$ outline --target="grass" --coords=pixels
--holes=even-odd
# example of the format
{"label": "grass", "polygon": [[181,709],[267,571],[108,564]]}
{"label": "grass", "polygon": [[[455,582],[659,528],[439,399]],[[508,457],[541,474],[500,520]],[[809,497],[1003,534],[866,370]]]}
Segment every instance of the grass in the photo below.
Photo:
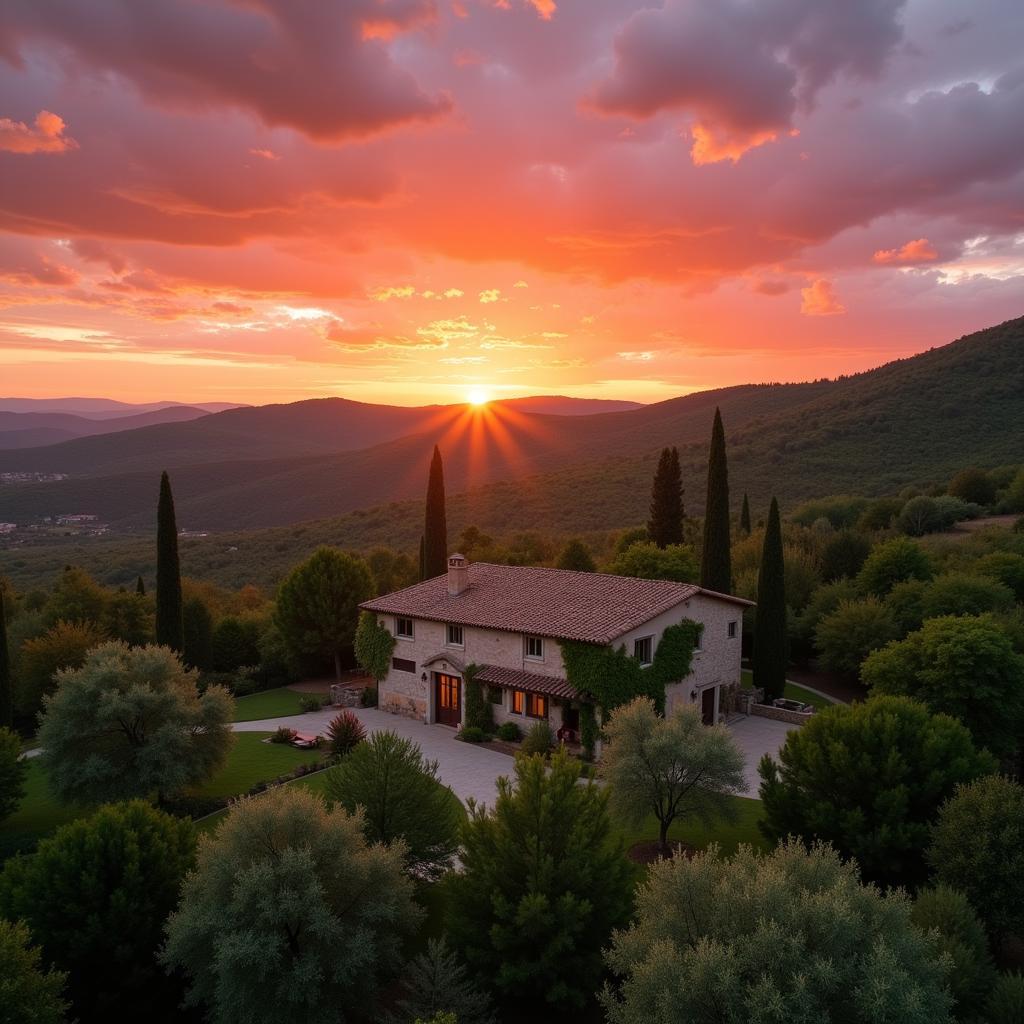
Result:
{"label": "grass", "polygon": [[[791,682],[787,682],[784,691],[784,697],[812,705],[819,711],[832,706],[836,703],[828,698],[819,695],[803,687]],[[742,685],[746,688],[752,687],[752,672],[748,669],[743,669],[741,675]]]}
{"label": "grass", "polygon": [[[195,791],[195,795],[207,797],[233,796],[247,791],[258,782],[271,780],[317,758],[317,752],[299,750],[288,746],[261,742],[271,733],[257,732],[253,733],[238,733],[224,767],[207,783]],[[22,850],[30,849],[39,840],[49,835],[62,825],[90,813],[90,808],[65,805],[56,800],[49,791],[44,771],[38,759],[30,759],[26,780],[26,793],[17,811],[0,826],[0,860]],[[323,776],[315,776],[304,781],[313,788]]]}
{"label": "grass", "polygon": [[[668,831],[670,841],[683,843],[695,849],[704,849],[712,843],[717,843],[725,855],[731,855],[742,844],[748,844],[757,849],[767,849],[770,845],[758,828],[758,823],[762,816],[762,804],[760,800],[734,796],[731,800],[734,813],[733,821],[719,821],[709,827],[696,820],[676,820]],[[623,837],[627,848],[638,842],[658,839],[659,829],[657,819],[650,815],[639,828],[620,827],[619,831]]]}
{"label": "grass", "polygon": [[301,694],[286,687],[281,687],[237,698],[235,702],[235,722],[247,722],[302,714],[299,701],[310,694]]}

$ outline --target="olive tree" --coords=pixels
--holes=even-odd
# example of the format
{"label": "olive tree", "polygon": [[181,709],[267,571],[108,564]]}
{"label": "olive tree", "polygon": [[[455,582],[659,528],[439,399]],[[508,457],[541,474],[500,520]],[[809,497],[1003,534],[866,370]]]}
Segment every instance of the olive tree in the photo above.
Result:
{"label": "olive tree", "polygon": [[41,760],[53,793],[64,802],[95,803],[151,796],[164,797],[205,781],[222,766],[233,741],[233,700],[224,688],[211,686],[199,694],[194,673],[184,668],[176,653],[165,647],[130,648],[121,641],[110,641],[90,651],[80,669],[59,672],[57,691],[46,698],[38,738],[43,751]]}
{"label": "olive tree", "polygon": [[238,801],[214,834],[200,841],[197,867],[185,878],[180,905],[168,920],[162,960],[169,967],[181,968],[188,977],[187,1005],[202,1006],[215,1024],[315,1024],[330,1020],[343,1020],[372,1001],[380,981],[401,967],[403,944],[422,917],[413,900],[412,884],[404,874],[401,846],[368,845],[363,835],[361,818],[339,808],[329,809],[318,795],[295,787],[280,787],[263,795]]}
{"label": "olive tree", "polygon": [[676,818],[694,816],[706,822],[730,816],[733,808],[730,798],[744,789],[744,758],[726,726],[704,727],[697,706],[683,703],[663,718],[658,715],[653,700],[641,696],[616,710],[605,727],[606,742],[600,767],[600,774],[609,784],[612,813],[624,821],[637,826],[652,812],[659,824],[659,840],[663,853],[668,853],[668,831]]}
{"label": "olive tree", "polygon": [[948,1024],[951,1000],[945,986],[949,961],[940,954],[936,937],[913,926],[908,898],[901,892],[884,896],[875,886],[861,884],[854,862],[845,862],[826,845],[808,849],[790,840],[768,854],[760,855],[744,844],[732,858],[723,858],[716,846],[694,856],[656,863],[638,890],[635,923],[614,936],[606,961],[617,979],[601,996],[609,1024],[718,1024],[722,1022],[842,1021],[854,1024],[899,1021],[903,1024]]}

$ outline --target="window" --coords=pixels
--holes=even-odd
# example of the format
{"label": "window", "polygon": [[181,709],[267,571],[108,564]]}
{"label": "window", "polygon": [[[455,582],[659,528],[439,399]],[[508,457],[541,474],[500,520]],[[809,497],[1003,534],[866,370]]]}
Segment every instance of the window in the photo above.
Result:
{"label": "window", "polygon": [[520,690],[511,690],[510,695],[509,711],[513,714],[523,715],[525,711],[525,693]]}
{"label": "window", "polygon": [[533,660],[543,660],[544,656],[544,642],[541,637],[531,636],[527,636],[525,641],[526,645],[526,658]]}
{"label": "window", "polygon": [[526,713],[529,717],[541,719],[546,719],[548,716],[548,706],[547,697],[536,694],[530,693],[526,695]]}
{"label": "window", "polygon": [[653,637],[648,636],[634,640],[634,657],[644,666],[652,664]]}
{"label": "window", "polygon": [[727,635],[729,639],[734,639],[737,635],[737,621],[733,620],[728,623]]}
{"label": "window", "polygon": [[504,704],[503,696],[504,692],[502,688],[498,686],[488,686],[487,693],[488,701],[492,704],[500,706]]}
{"label": "window", "polygon": [[416,663],[412,660],[395,657],[392,660],[392,668],[397,671],[415,673],[416,669]]}
{"label": "window", "polygon": [[409,618],[399,617],[396,620],[396,636],[400,638],[414,639],[414,631],[413,620]]}
{"label": "window", "polygon": [[462,647],[464,645],[463,630],[462,626],[450,624],[447,627],[447,642],[448,646]]}
{"label": "window", "polygon": [[694,645],[694,652],[701,652],[703,649],[703,625],[698,629]]}

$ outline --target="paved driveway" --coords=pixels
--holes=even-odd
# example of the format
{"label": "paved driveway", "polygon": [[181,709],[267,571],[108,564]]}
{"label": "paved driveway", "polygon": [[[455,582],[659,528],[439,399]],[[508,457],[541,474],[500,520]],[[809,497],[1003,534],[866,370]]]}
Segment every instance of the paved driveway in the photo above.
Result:
{"label": "paved driveway", "polygon": [[[439,725],[431,725],[371,708],[353,708],[353,712],[360,718],[368,733],[388,729],[416,742],[426,758],[438,761],[440,777],[464,803],[470,796],[478,802],[493,806],[497,795],[496,780],[500,775],[512,775],[513,761],[509,756],[488,747],[456,740],[454,729]],[[329,723],[338,713],[337,708],[328,708],[323,711],[268,720],[234,723],[235,731],[272,731],[283,725],[301,732],[324,734]]]}
{"label": "paved driveway", "polygon": [[800,728],[800,726],[752,715],[738,718],[729,724],[729,728],[745,757],[745,776],[747,787],[746,796],[757,798],[760,782],[757,767],[763,755],[767,753],[777,758],[777,754],[791,730]]}
{"label": "paved driveway", "polygon": [[[438,761],[440,777],[464,803],[470,796],[478,802],[493,806],[497,795],[496,780],[500,775],[512,775],[513,763],[510,757],[483,744],[471,744],[456,740],[454,730],[440,725],[429,725],[372,708],[352,709],[370,733],[382,730],[391,730],[416,742],[427,758]],[[756,770],[764,753],[776,754],[793,725],[755,716],[736,719],[729,727],[745,756],[746,796],[757,797],[760,780]],[[273,731],[281,725],[303,732],[322,734],[333,717],[338,713],[337,709],[328,708],[323,711],[260,721],[234,723],[235,731]]]}

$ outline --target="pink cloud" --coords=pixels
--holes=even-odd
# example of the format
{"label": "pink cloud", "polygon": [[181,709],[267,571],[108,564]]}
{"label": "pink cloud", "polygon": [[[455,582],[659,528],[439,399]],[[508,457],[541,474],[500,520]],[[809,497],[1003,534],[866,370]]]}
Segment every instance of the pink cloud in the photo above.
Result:
{"label": "pink cloud", "polygon": [[6,118],[0,118],[0,150],[19,154],[50,153],[62,153],[77,147],[78,142],[64,135],[65,123],[61,117],[47,110],[41,110],[36,116],[33,127],[21,122]]}
{"label": "pink cloud", "polygon": [[828,316],[846,313],[846,308],[838,299],[832,282],[825,279],[820,278],[815,280],[808,286],[801,289],[801,314],[808,316]]}
{"label": "pink cloud", "polygon": [[906,242],[902,247],[886,250],[882,249],[875,252],[872,258],[875,263],[884,264],[913,265],[938,259],[938,254],[926,237]]}

